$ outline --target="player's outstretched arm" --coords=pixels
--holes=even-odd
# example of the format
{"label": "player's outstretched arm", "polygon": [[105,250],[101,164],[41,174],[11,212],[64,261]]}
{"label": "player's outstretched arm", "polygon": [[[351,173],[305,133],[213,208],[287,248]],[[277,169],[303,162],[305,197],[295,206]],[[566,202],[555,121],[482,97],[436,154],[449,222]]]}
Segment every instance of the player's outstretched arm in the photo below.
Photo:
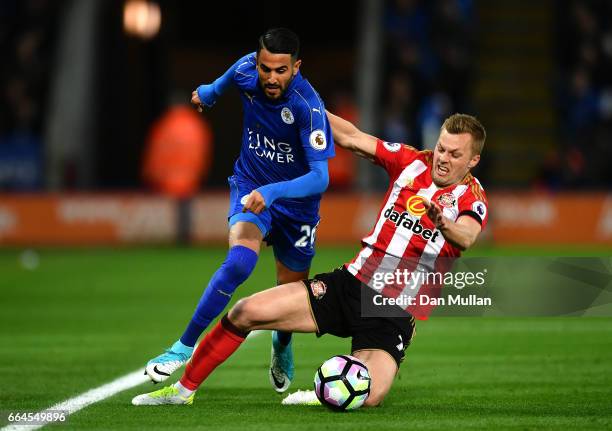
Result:
{"label": "player's outstretched arm", "polygon": [[224,93],[231,84],[237,69],[242,65],[248,62],[249,55],[241,58],[235,63],[220,77],[210,84],[203,84],[199,86],[192,93],[191,103],[197,106],[201,112],[201,106],[204,105],[211,108],[215,103],[218,97]]}
{"label": "player's outstretched arm", "polygon": [[465,215],[460,217],[454,222],[443,215],[442,210],[435,202],[424,201],[424,204],[427,209],[427,215],[448,242],[459,249],[463,251],[467,249],[473,245],[481,231],[481,227],[480,223],[470,216]]}
{"label": "player's outstretched arm", "polygon": [[334,142],[341,147],[349,150],[362,157],[373,160],[376,152],[377,138],[361,131],[356,126],[340,117],[326,111],[331,126]]}
{"label": "player's outstretched arm", "polygon": [[275,201],[280,198],[299,198],[322,193],[326,190],[329,182],[328,165],[327,160],[309,162],[310,171],[306,174],[291,180],[264,185],[253,191],[249,194],[243,208],[243,212],[248,211],[258,214]]}

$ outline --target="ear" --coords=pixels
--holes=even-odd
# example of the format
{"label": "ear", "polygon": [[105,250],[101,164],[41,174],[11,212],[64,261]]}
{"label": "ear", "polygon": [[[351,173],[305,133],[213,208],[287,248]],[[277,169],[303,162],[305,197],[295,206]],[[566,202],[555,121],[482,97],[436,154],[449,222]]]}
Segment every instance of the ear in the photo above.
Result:
{"label": "ear", "polygon": [[293,65],[293,76],[295,76],[298,72],[301,65],[301,59],[297,59]]}
{"label": "ear", "polygon": [[468,164],[468,168],[471,169],[477,165],[479,163],[480,159],[480,155],[476,154],[478,155],[474,155]]}

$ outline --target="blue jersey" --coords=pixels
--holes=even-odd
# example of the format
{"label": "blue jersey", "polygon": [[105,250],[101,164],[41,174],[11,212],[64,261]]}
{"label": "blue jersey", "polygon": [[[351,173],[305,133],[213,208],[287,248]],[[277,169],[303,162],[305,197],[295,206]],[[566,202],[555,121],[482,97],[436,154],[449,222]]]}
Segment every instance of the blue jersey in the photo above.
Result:
{"label": "blue jersey", "polygon": [[[244,116],[241,151],[234,167],[234,173],[240,180],[250,182],[256,187],[272,183],[290,180],[306,174],[311,170],[307,162],[325,160],[335,155],[332,135],[323,102],[318,94],[306,79],[298,72],[289,85],[282,97],[276,101],[271,100],[266,97],[258,82],[255,53],[251,53],[239,60],[232,79],[240,92],[244,110]],[[317,213],[321,194],[297,199],[278,199],[273,205],[278,204],[282,205],[309,204],[316,206]]]}

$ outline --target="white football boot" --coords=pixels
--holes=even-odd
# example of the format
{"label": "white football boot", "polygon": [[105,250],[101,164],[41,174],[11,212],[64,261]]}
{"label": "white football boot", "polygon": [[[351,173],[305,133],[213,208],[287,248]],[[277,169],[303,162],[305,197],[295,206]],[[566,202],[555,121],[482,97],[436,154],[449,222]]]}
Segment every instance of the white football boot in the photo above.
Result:
{"label": "white football boot", "polygon": [[142,394],[137,396],[132,399],[132,404],[137,406],[148,405],[190,405],[193,403],[195,392],[188,396],[182,396],[177,388],[173,385],[171,385],[150,393]]}
{"label": "white football boot", "polygon": [[174,373],[178,369],[182,366],[191,358],[194,348],[183,345],[180,341],[177,341],[168,349],[162,354],[149,361],[146,366],[145,373],[155,383],[159,383],[164,381]]}

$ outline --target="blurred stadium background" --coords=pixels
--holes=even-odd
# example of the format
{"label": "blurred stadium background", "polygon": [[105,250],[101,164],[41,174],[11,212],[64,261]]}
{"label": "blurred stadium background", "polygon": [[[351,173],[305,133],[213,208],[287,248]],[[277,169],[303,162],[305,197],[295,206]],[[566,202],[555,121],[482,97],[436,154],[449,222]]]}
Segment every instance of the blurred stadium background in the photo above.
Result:
{"label": "blurred stadium background", "polygon": [[[288,25],[302,36],[303,72],[323,96],[329,109],[360,124],[362,128],[387,140],[406,142],[423,149],[433,147],[442,119],[456,111],[474,113],[485,123],[489,136],[483,160],[475,172],[491,199],[491,222],[484,239],[491,245],[524,244],[612,244],[612,202],[610,198],[612,149],[612,5],[605,1],[538,1],[528,5],[513,1],[442,0],[431,2],[408,0],[350,3],[310,2],[303,12],[287,15],[286,5],[262,6],[255,3],[234,8],[206,2],[77,1],[2,1],[0,40],[3,61],[0,111],[0,245],[13,246],[190,243],[202,245],[225,242],[226,181],[239,150],[241,107],[236,94],[229,94],[199,117],[188,106],[191,91],[199,84],[213,80],[238,56],[255,48],[257,37],[269,26]],[[387,180],[382,171],[339,150],[331,165],[331,188],[324,199],[318,244],[354,242],[370,227]]]}
{"label": "blurred stadium background", "polygon": [[[488,138],[481,163],[474,172],[484,186],[490,200],[490,223],[470,255],[612,255],[612,2],[601,0],[478,1],[474,0],[362,0],[354,2],[233,2],[126,0],[3,0],[0,4],[0,300],[1,379],[8,390],[0,393],[0,409],[40,409],[136,368],[174,338],[186,322],[206,282],[223,258],[227,234],[227,179],[239,150],[242,115],[238,94],[233,90],[201,115],[188,105],[192,89],[219,76],[236,58],[256,48],[257,37],[269,27],[290,27],[302,37],[302,71],[322,96],[328,109],[382,138],[432,149],[443,119],[454,111],[477,115],[487,128]],[[461,318],[426,322],[410,369],[429,369],[400,383],[390,404],[415,413],[421,427],[490,427],[515,421],[518,426],[581,426],[585,415],[610,420],[610,320],[574,322],[544,319],[487,321],[488,331],[470,339],[481,321]],[[322,202],[322,219],[313,271],[325,271],[350,258],[375,218],[387,181],[382,171],[339,149],[330,166],[331,185]],[[268,393],[264,375],[269,345],[267,340],[259,339],[210,385],[223,402],[248,398],[245,414],[258,415]],[[145,417],[126,407],[132,392],[75,417],[73,427],[117,427],[162,426],[169,417]],[[299,337],[296,360],[312,369],[339,348],[334,341],[318,344]],[[265,252],[256,272],[241,291],[245,294],[274,284],[272,253]],[[447,378],[474,392],[444,392],[438,380]],[[392,422],[382,413],[371,412],[369,418],[387,428]],[[448,418],[443,423],[426,402],[436,403]],[[233,410],[217,403],[220,418],[229,418]],[[482,400],[508,407],[482,411]],[[558,406],[570,398],[584,400],[565,410]],[[308,370],[295,384],[305,387],[311,378]],[[258,368],[257,380],[244,380],[250,368]],[[359,429],[358,419],[344,419],[347,428]],[[495,392],[486,392],[491,379],[498,381]],[[577,376],[571,362],[583,364]],[[426,397],[414,399],[414,388]],[[500,419],[475,421],[475,416]],[[191,424],[183,412],[178,420]],[[295,424],[293,430],[315,423]],[[319,415],[310,421],[328,421]]]}

